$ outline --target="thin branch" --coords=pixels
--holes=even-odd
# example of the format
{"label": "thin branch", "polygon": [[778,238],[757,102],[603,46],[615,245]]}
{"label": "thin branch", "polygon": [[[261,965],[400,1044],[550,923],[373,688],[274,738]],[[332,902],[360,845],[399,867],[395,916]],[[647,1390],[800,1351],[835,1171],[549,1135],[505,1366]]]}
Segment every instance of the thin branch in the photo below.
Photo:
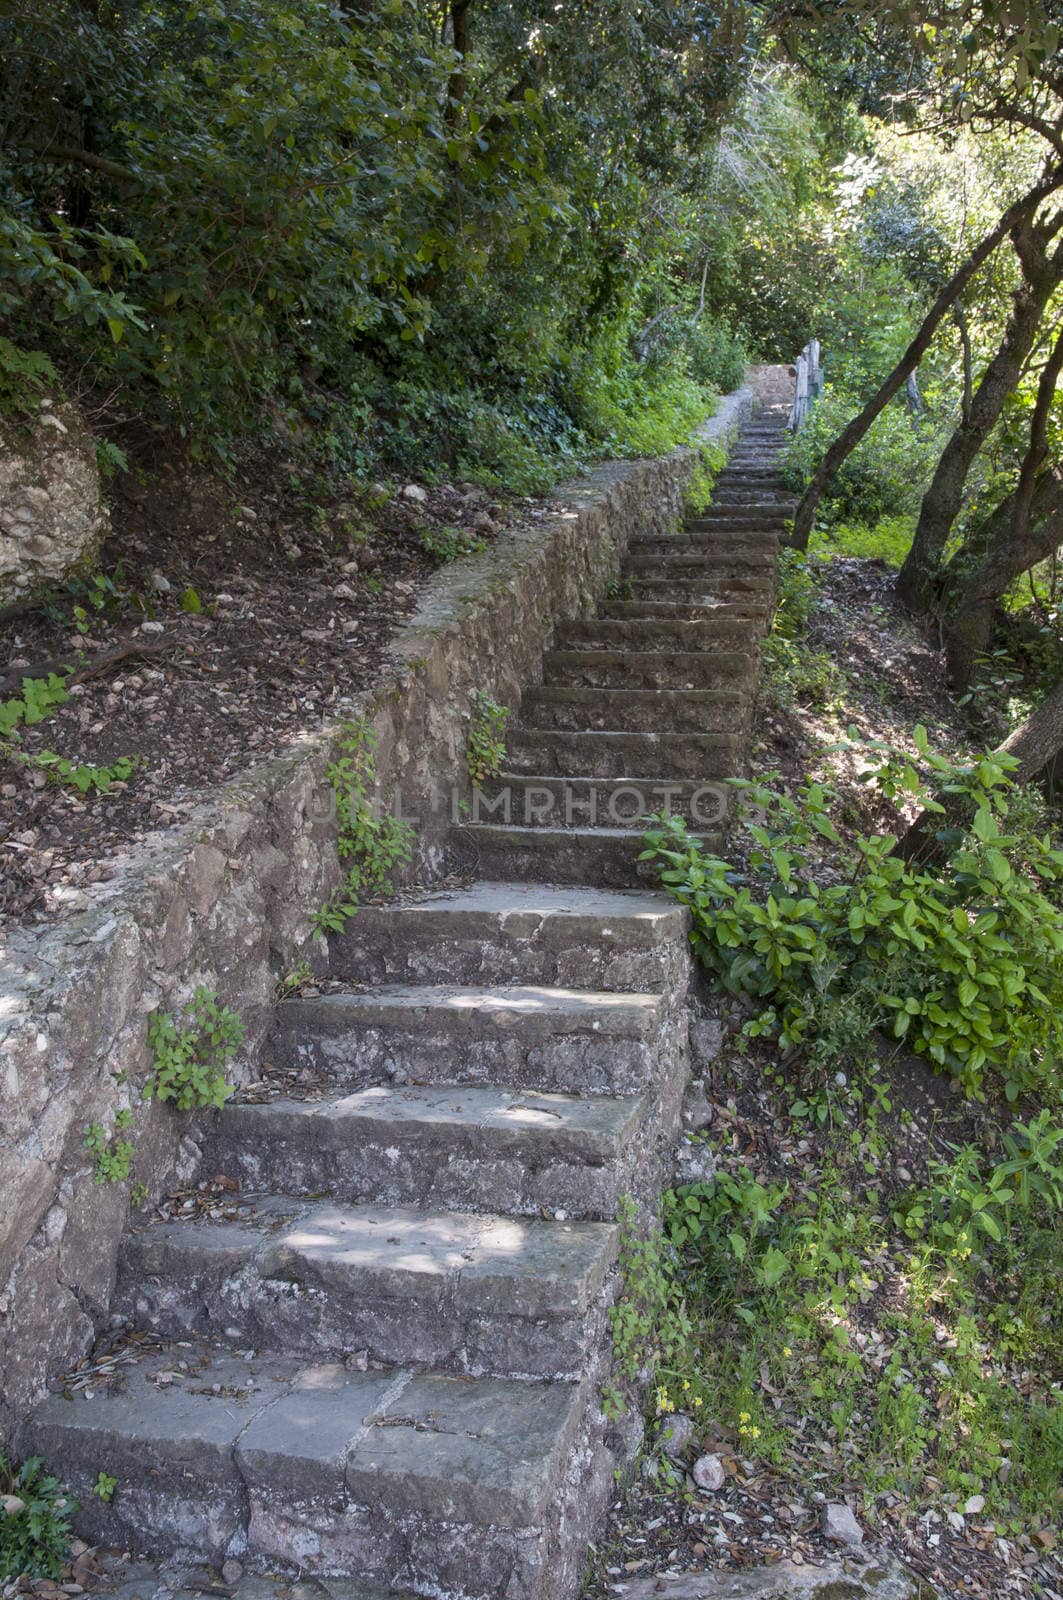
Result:
{"label": "thin branch", "polygon": [[76,146],[57,143],[46,144],[24,144],[17,147],[48,160],[66,164],[79,165],[99,172],[123,182],[134,183],[141,181],[138,173],[116,161]]}

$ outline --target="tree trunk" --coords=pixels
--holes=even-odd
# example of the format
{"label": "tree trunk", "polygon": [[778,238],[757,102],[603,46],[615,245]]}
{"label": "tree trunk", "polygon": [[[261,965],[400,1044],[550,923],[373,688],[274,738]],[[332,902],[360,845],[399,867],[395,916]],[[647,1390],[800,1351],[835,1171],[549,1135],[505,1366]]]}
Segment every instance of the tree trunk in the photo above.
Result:
{"label": "tree trunk", "polygon": [[1041,247],[1040,269],[1019,287],[1002,344],[987,367],[976,390],[968,414],[947,443],[923,501],[913,542],[897,579],[897,595],[914,609],[920,611],[929,609],[940,556],[962,503],[969,470],[1020,378],[1024,362],[1034,344],[1048,298],[1063,278],[1063,259],[1057,254],[1048,262]]}
{"label": "tree trunk", "polygon": [[[1031,425],[1029,442],[1015,492],[1006,499],[974,543],[985,552],[985,560],[963,580],[949,604],[950,620],[945,637],[950,678],[955,688],[968,685],[978,655],[985,652],[991,639],[995,605],[1015,578],[1063,544],[1063,479],[1054,472],[1040,474],[1047,452],[1047,427],[1063,362],[1063,332],[1059,333],[1041,375]],[[969,563],[972,547],[966,546],[953,559],[945,573]]]}
{"label": "tree trunk", "polygon": [[821,461],[797,508],[789,543],[801,550],[806,549],[818,505],[824,491],[843,462],[866,434],[876,418],[904,385],[910,372],[915,371],[930,345],[940,322],[956,303],[970,280],[1012,229],[1032,215],[1040,203],[1063,184],[1063,167],[1050,172],[1040,184],[1008,208],[998,222],[941,290],[911,344],[875,395],[830,446]]}

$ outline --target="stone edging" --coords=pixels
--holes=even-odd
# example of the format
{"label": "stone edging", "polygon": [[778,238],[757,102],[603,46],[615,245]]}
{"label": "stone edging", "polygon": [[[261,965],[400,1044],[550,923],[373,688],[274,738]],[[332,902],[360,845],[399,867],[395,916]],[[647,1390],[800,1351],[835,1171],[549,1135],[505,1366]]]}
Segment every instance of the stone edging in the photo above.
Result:
{"label": "stone edging", "polygon": [[[91,905],[41,930],[12,933],[0,961],[0,1442],[42,1393],[48,1378],[83,1355],[106,1317],[129,1200],[127,1184],[96,1185],[81,1140],[93,1121],[110,1129],[118,1109],[133,1109],[137,1180],[153,1195],[195,1173],[199,1157],[192,1122],[138,1095],[148,1069],[146,1018],[155,1008],[179,1009],[199,985],[217,991],[248,1027],[240,1072],[247,1077],[270,1020],[276,980],[311,952],[310,917],[340,878],[326,769],[336,725],[301,739],[278,758],[244,773],[178,828],[152,836],[129,852],[114,880],[93,888]],[[463,764],[471,689],[482,688],[503,705],[516,706],[521,686],[536,682],[555,622],[588,613],[603,595],[630,537],[656,532],[674,522],[695,457],[689,448],[662,459],[610,463],[556,492],[551,515],[505,534],[484,556],[441,570],[428,585],[416,614],[391,644],[390,667],[377,687],[347,702],[343,714],[366,719],[375,729],[377,777],[383,794],[400,794],[404,811],[419,818],[417,875],[428,880],[439,873],[453,790],[468,788]],[[748,387],[723,398],[701,437],[729,445],[752,404]]]}

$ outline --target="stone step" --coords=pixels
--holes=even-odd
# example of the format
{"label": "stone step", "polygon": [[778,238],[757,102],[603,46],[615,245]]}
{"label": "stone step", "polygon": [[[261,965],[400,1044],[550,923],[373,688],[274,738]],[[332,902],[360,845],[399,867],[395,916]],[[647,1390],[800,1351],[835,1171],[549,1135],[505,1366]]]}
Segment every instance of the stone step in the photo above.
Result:
{"label": "stone step", "polygon": [[628,552],[623,562],[622,572],[625,576],[658,578],[670,581],[674,578],[704,579],[726,581],[732,578],[747,578],[753,581],[775,580],[777,572],[777,550],[770,548],[761,550],[749,548],[738,551],[725,551],[707,542],[699,548],[689,546],[685,549],[659,549],[652,553]]}
{"label": "stone step", "polygon": [[716,650],[675,651],[600,651],[577,649],[568,651],[552,650],[543,658],[544,684],[550,686],[619,688],[688,688],[711,686],[752,685],[755,681],[758,664],[753,653]]}
{"label": "stone step", "polygon": [[502,772],[498,779],[490,780],[475,792],[466,822],[508,826],[562,828],[628,827],[637,829],[648,814],[658,814],[665,808],[704,829],[722,826],[730,813],[733,790],[726,784],[630,777],[584,779],[546,775],[530,776]]}
{"label": "stone step", "polygon": [[776,502],[743,502],[738,505],[710,505],[686,521],[687,530],[713,531],[725,529],[739,531],[753,528],[760,529],[773,528],[779,531],[790,514],[788,509]]}
{"label": "stone step", "polygon": [[723,733],[678,734],[671,732],[628,733],[613,731],[571,731],[514,727],[507,736],[506,767],[524,775],[562,773],[576,777],[622,777],[651,771],[661,778],[710,782],[736,775],[744,768],[745,752],[743,740],[734,729]]}
{"label": "stone step", "polygon": [[649,578],[645,577],[632,580],[631,601],[637,605],[672,605],[713,614],[720,607],[738,605],[748,614],[757,618],[766,626],[773,608],[774,578],[759,580],[740,577],[712,578],[706,580]]}
{"label": "stone step", "polygon": [[646,732],[662,729],[677,732],[730,731],[744,726],[751,716],[753,699],[751,692],[732,688],[696,689],[591,689],[579,687],[551,687],[526,691],[521,702],[521,725],[572,731],[604,730]]}
{"label": "stone step", "polygon": [[673,620],[651,616],[631,619],[601,618],[561,625],[556,632],[557,643],[562,651],[652,652],[673,649],[681,653],[699,652],[735,655],[741,659],[753,659],[757,632],[743,619]]}
{"label": "stone step", "polygon": [[[449,830],[448,859],[456,869],[527,881],[560,884],[603,884],[613,887],[651,886],[660,880],[650,864],[638,861],[640,829],[519,827],[485,824],[471,824]],[[695,834],[706,850],[714,854],[722,848],[724,832],[720,830]]]}
{"label": "stone step", "polygon": [[760,486],[754,491],[747,485],[718,483],[714,487],[712,495],[712,507],[724,511],[749,513],[755,504],[757,511],[781,512],[785,515],[792,515],[797,503],[796,498],[789,490],[768,485]]}
{"label": "stone step", "polygon": [[743,561],[748,554],[762,564],[766,560],[777,563],[780,544],[780,529],[735,529],[713,525],[696,529],[688,526],[678,533],[632,540],[628,547],[627,556],[663,556],[701,553],[706,556],[727,556],[735,562]]}
{"label": "stone step", "polygon": [[[409,903],[362,907],[343,933],[329,936],[329,965],[333,977],[362,984],[396,983],[530,984],[580,989],[680,992],[686,987],[689,963],[686,941],[687,913],[664,895],[588,889],[577,897],[568,890],[481,881],[466,889],[436,892]],[[573,783],[573,793],[585,807],[589,786],[586,780],[536,779],[513,774],[496,781],[514,788],[511,816],[524,822],[524,785]],[[563,818],[564,796],[557,796],[558,822]],[[731,790],[718,786],[729,801]]]}
{"label": "stone step", "polygon": [[490,1211],[508,1215],[564,1214],[576,1218],[613,1219],[621,1194],[649,1194],[656,1141],[666,1140],[675,1124],[682,1081],[656,1078],[650,1094],[620,1097],[559,1095],[502,1087],[441,1087],[378,1085],[322,1099],[277,1099],[229,1102],[204,1128],[204,1171],[225,1173],[253,1191],[269,1187],[291,1195],[329,1195],[334,1201]]}
{"label": "stone step", "polygon": [[667,619],[674,621],[727,621],[738,619],[749,625],[754,643],[766,631],[770,618],[770,608],[765,604],[753,602],[747,598],[740,601],[705,598],[696,602],[655,600],[640,597],[629,600],[611,602],[602,608],[601,617],[608,620]]}
{"label": "stone step", "polygon": [[617,1231],[611,1224],[327,1202],[268,1197],[243,1203],[236,1219],[159,1222],[124,1238],[112,1310],[134,1319],[136,1326],[175,1340],[221,1330],[231,1343],[327,1360],[364,1352],[370,1361],[485,1376],[577,1379],[587,1370],[604,1328],[603,1289],[616,1255]]}
{"label": "stone step", "polygon": [[[249,1360],[216,1345],[196,1344],[165,1348],[122,1370],[122,1383],[81,1393],[71,1402],[56,1394],[43,1403],[25,1431],[24,1449],[55,1463],[82,1507],[77,1528],[94,1545],[204,1558],[218,1568],[231,1555],[259,1570],[283,1564],[301,1572],[351,1576],[423,1594],[446,1594],[460,1600],[542,1600],[576,1591],[588,1536],[609,1495],[614,1459],[604,1453],[587,1385],[468,1378],[391,1368],[361,1372],[266,1351]],[[93,1492],[101,1469],[119,1480],[108,1502]]]}
{"label": "stone step", "polygon": [[[400,985],[282,1002],[277,1008],[266,1057],[284,1070],[310,1069],[338,1087],[360,1087],[380,1081],[414,1084],[499,1084],[567,1093],[628,1093],[642,1088],[653,1067],[654,1045],[668,1011],[663,997],[652,993],[585,991],[533,986],[490,987]],[[485,871],[483,877],[505,878],[508,874]],[[630,833],[624,835],[631,850],[637,842]]]}

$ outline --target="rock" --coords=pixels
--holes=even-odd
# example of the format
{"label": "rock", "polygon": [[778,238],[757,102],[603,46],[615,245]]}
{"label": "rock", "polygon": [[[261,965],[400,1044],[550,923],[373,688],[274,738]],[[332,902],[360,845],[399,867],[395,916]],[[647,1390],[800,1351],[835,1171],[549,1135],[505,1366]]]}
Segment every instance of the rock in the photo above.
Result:
{"label": "rock", "polygon": [[715,1115],[714,1109],[707,1097],[703,1083],[699,1080],[692,1080],[688,1087],[684,1096],[682,1114],[684,1127],[688,1133],[695,1133],[711,1125]]}
{"label": "rock", "polygon": [[711,1148],[699,1138],[683,1137],[676,1150],[676,1181],[680,1183],[690,1183],[711,1182],[715,1176],[717,1167],[716,1158]]}
{"label": "rock", "polygon": [[850,1508],[845,1503],[828,1503],[823,1512],[822,1527],[826,1537],[835,1541],[851,1545],[862,1544],[864,1536],[863,1530]]}
{"label": "rock", "polygon": [[110,523],[102,500],[93,437],[79,409],[70,402],[43,401],[39,417],[14,420],[0,417],[0,605],[43,585],[94,565]]}
{"label": "rock", "polygon": [[17,1496],[8,1494],[0,1498],[0,1509],[2,1509],[5,1515],[14,1515],[25,1509],[25,1502]]}
{"label": "rock", "polygon": [[985,1497],[980,1494],[975,1494],[968,1498],[964,1506],[964,1515],[977,1515],[983,1512],[985,1507]]}
{"label": "rock", "polygon": [[694,1422],[686,1413],[678,1412],[662,1421],[657,1431],[656,1442],[665,1455],[674,1461],[681,1461],[694,1435]]}
{"label": "rock", "polygon": [[697,1487],[704,1491],[714,1493],[723,1488],[726,1481],[726,1473],[720,1457],[714,1454],[707,1454],[698,1458],[691,1470],[691,1475]]}
{"label": "rock", "polygon": [[937,1600],[937,1593],[926,1580],[917,1577],[886,1551],[851,1550],[843,1559],[830,1560],[821,1565],[795,1564],[787,1560],[759,1568],[657,1575],[624,1583],[624,1600]]}
{"label": "rock", "polygon": [[405,485],[401,491],[401,493],[404,499],[417,503],[423,503],[427,501],[427,492],[422,486],[413,483]]}
{"label": "rock", "polygon": [[231,1558],[225,1561],[221,1568],[221,1575],[224,1582],[228,1585],[235,1585],[243,1576],[243,1566],[238,1560]]}

